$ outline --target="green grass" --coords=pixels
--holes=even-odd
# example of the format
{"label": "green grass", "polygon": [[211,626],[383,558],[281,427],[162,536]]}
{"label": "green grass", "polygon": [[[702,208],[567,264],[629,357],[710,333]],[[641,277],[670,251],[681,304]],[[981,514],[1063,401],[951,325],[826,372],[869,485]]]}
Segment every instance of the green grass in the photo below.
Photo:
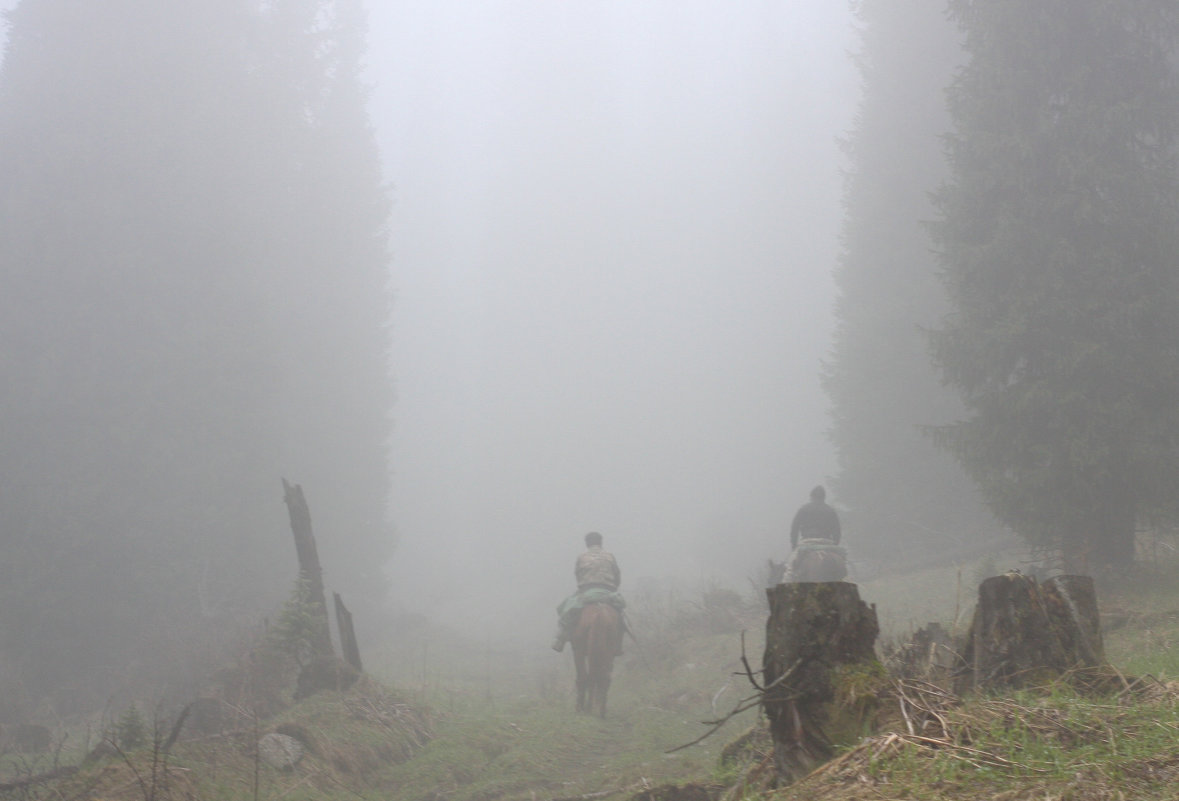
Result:
{"label": "green grass", "polygon": [[[669,757],[665,752],[706,732],[701,721],[722,715],[752,691],[740,672],[740,629],[747,629],[746,654],[755,669],[760,663],[765,611],[753,597],[740,609],[715,609],[705,602],[679,614],[665,610],[646,621],[645,645],[620,661],[611,694],[611,716],[606,720],[574,715],[570,658],[536,652],[483,660],[483,671],[421,673],[420,694],[438,712],[437,737],[419,757],[389,771],[401,799],[429,799],[432,787],[452,801],[569,797],[647,783],[732,782],[745,767],[735,762],[720,766],[719,751],[757,720],[750,711],[698,745]],[[1171,693],[1084,696],[1062,685],[1006,698],[970,699],[944,714],[956,747],[935,747],[899,738],[872,760],[869,756],[889,735],[877,733],[834,763],[826,784],[813,783],[760,796],[781,799],[909,798],[919,801],[968,798],[1105,800],[1123,797],[1149,801],[1175,797],[1170,778],[1179,777],[1179,756],[1174,747],[1179,728],[1176,696]],[[1179,562],[1155,561],[1134,574],[1098,582],[1099,605],[1118,625],[1105,634],[1107,657],[1127,675],[1179,676],[1179,660],[1170,644],[1179,640]],[[861,597],[877,606],[884,637],[899,637],[934,620],[959,631],[967,627],[979,580],[993,572],[993,564],[972,563],[897,577],[882,577],[861,586]],[[431,651],[440,664],[456,664],[438,640]],[[503,680],[512,661],[532,667]],[[731,607],[733,599],[713,596],[713,603]],[[906,734],[898,714],[891,730]]]}
{"label": "green grass", "polygon": [[1133,674],[1148,674],[1161,678],[1179,678],[1179,613],[1179,560],[1168,551],[1136,566],[1126,575],[1098,583],[1099,603],[1103,614],[1104,640],[1107,658],[1125,672]]}
{"label": "green grass", "polygon": [[[721,750],[759,721],[756,709],[744,712],[697,745],[667,753],[709,731],[703,722],[723,716],[754,691],[741,673],[741,631],[749,664],[760,668],[766,611],[760,593],[746,598],[710,586],[683,608],[631,608],[631,615],[642,642],[617,661],[606,720],[574,713],[572,656],[552,653],[542,638],[528,647],[478,645],[426,623],[385,650],[372,646],[365,653],[367,667],[382,683],[349,694],[323,693],[261,724],[261,731],[297,730],[312,744],[311,753],[293,774],[256,765],[249,736],[184,744],[176,750],[177,797],[223,801],[253,799],[256,770],[259,798],[297,801],[378,798],[394,801],[530,801],[617,791],[610,799],[628,799],[642,785],[732,782],[767,751],[763,741],[722,765]],[[1105,801],[1121,797],[1152,801],[1174,798],[1173,781],[1179,778],[1179,693],[1164,683],[1179,674],[1179,558],[1156,559],[1124,576],[1098,580],[1098,601],[1107,621],[1104,637],[1107,657],[1125,676],[1153,676],[1128,693],[1115,683],[1102,695],[1086,695],[1060,685],[998,697],[974,698],[944,709],[917,733],[942,745],[911,737],[894,701],[883,700],[885,727],[842,753],[826,770],[793,788],[749,794],[748,800],[852,801],[885,798],[925,801],[983,798],[1004,801]],[[932,621],[966,626],[983,566],[971,564],[876,580],[861,586],[861,598],[875,604],[886,636],[898,636]],[[70,786],[109,801],[144,798],[127,766],[114,759],[91,769]],[[142,770],[146,753],[133,755]]]}
{"label": "green grass", "polygon": [[[658,624],[654,615],[640,628],[642,644],[627,643],[628,654],[616,662],[606,719],[575,713],[572,656],[554,654],[541,644],[537,649],[487,658],[466,673],[455,669],[432,672],[419,663],[401,669],[429,678],[419,686],[420,698],[436,712],[436,737],[416,759],[388,771],[389,784],[400,788],[398,798],[425,799],[434,791],[451,801],[488,801],[576,796],[647,783],[654,785],[691,779],[711,780],[718,773],[719,753],[724,744],[752,725],[757,715],[753,709],[731,720],[718,735],[670,755],[668,751],[698,738],[710,729],[701,722],[726,714],[753,691],[745,677],[732,675],[741,668],[741,622],[750,624],[746,647],[751,664],[760,665],[764,617],[755,604],[729,598],[721,602],[733,605],[729,631],[708,631],[709,610],[693,609],[690,621],[671,612]],[[447,645],[443,634],[430,634],[430,658],[449,666],[464,664],[460,640]],[[506,671],[488,680],[487,671]],[[390,659],[391,673],[399,663]]]}
{"label": "green grass", "polygon": [[1151,692],[1110,694],[1091,698],[1062,685],[1000,697],[971,699],[955,707],[943,709],[935,731],[922,732],[930,740],[881,733],[834,763],[835,768],[772,796],[779,799],[863,799],[884,797],[931,801],[967,798],[1037,799],[1095,799],[1132,798],[1150,801],[1175,798],[1172,780],[1179,761],[1174,745],[1179,729],[1176,695]]}
{"label": "green grass", "polygon": [[[1098,603],[1103,614],[1105,655],[1115,668],[1105,694],[1084,694],[1063,683],[1001,697],[966,698],[960,705],[940,711],[944,720],[931,723],[934,731],[917,731],[936,742],[923,742],[908,735],[907,726],[900,720],[833,762],[828,769],[794,787],[756,797],[792,801],[854,801],[858,799],[899,798],[927,801],[974,798],[1008,801],[1106,801],[1113,798],[1158,801],[1176,798],[1175,781],[1179,776],[1179,684],[1168,683],[1179,676],[1179,660],[1172,645],[1179,642],[1179,560],[1172,556],[1147,560],[1122,575],[1098,579]],[[900,610],[926,609],[926,599],[908,597],[897,579],[882,579],[862,588],[862,596],[881,605],[889,597]],[[907,576],[902,580],[946,601],[956,568]],[[931,617],[922,611],[912,617],[914,626],[928,619],[950,624],[950,616]],[[1128,691],[1120,680],[1141,679]],[[976,588],[978,575],[969,582]]]}

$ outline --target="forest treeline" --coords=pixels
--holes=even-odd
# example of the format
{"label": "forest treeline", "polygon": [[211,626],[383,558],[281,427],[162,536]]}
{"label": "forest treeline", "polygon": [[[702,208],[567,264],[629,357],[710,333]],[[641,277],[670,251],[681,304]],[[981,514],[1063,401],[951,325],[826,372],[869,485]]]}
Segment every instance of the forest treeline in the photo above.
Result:
{"label": "forest treeline", "polygon": [[1179,8],[1162,0],[1068,0],[928,3],[917,0],[865,0],[857,4],[862,41],[858,57],[865,94],[849,138],[836,339],[823,379],[833,407],[832,438],[841,460],[836,490],[861,530],[864,550],[903,559],[1005,525],[1065,570],[1083,571],[1132,561],[1136,530],[1174,524],[1179,476],[1179,179],[1175,161],[1179,103]]}
{"label": "forest treeline", "polygon": [[165,0],[161,2],[24,0],[8,16],[9,43],[0,78],[0,410],[0,685],[8,704],[56,689],[63,706],[101,707],[112,693],[132,693],[143,678],[167,673],[173,690],[207,669],[217,646],[287,596],[297,571],[282,495],[282,477],[307,487],[328,580],[357,609],[383,600],[382,568],[393,548],[387,504],[389,419],[387,199],[360,78],[365,22],[359,0]]}
{"label": "forest treeline", "polygon": [[[388,201],[360,78],[365,28],[360,0],[106,0],[23,0],[7,17],[9,41],[0,75],[0,687],[8,704],[53,690],[91,707],[163,670],[177,683],[199,675],[215,645],[285,597],[296,570],[280,489],[283,477],[306,487],[329,583],[359,611],[382,598],[381,570],[394,545],[386,507],[391,386],[388,361]],[[1179,489],[1179,177],[1175,161],[1179,103],[1179,9],[1168,0],[857,0],[863,99],[846,143],[847,164],[834,345],[821,377],[830,399],[839,466],[834,496],[846,511],[856,559],[903,561],[970,544],[1004,526],[1074,570],[1129,561],[1138,527],[1174,523]]]}

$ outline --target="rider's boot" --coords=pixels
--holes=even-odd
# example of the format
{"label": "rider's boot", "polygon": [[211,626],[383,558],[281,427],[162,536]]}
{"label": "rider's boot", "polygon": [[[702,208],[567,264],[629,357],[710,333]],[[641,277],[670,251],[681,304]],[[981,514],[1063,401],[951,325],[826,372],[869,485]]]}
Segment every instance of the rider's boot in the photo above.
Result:
{"label": "rider's boot", "polygon": [[562,652],[567,640],[564,630],[559,630],[553,641],[551,646],[554,651],[558,652]]}

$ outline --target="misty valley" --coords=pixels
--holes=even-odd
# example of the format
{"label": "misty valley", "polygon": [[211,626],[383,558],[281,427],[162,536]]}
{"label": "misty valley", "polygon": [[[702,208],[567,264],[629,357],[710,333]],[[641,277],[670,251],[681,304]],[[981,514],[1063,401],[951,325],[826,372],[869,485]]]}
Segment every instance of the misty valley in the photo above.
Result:
{"label": "misty valley", "polygon": [[0,798],[135,801],[381,798],[408,801],[1162,800],[1177,797],[1179,580],[1179,8],[1170,0],[863,0],[602,2],[362,0],[0,0]]}

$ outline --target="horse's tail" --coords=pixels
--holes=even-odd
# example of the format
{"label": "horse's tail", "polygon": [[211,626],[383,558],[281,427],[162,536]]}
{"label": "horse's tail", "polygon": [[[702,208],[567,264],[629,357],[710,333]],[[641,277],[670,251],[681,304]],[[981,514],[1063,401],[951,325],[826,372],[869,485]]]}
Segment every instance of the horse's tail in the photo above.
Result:
{"label": "horse's tail", "polygon": [[618,627],[622,624],[619,611],[609,604],[602,603],[592,605],[583,610],[583,614],[592,610],[593,619],[589,628],[587,640],[587,672],[592,677],[609,677],[619,637]]}

